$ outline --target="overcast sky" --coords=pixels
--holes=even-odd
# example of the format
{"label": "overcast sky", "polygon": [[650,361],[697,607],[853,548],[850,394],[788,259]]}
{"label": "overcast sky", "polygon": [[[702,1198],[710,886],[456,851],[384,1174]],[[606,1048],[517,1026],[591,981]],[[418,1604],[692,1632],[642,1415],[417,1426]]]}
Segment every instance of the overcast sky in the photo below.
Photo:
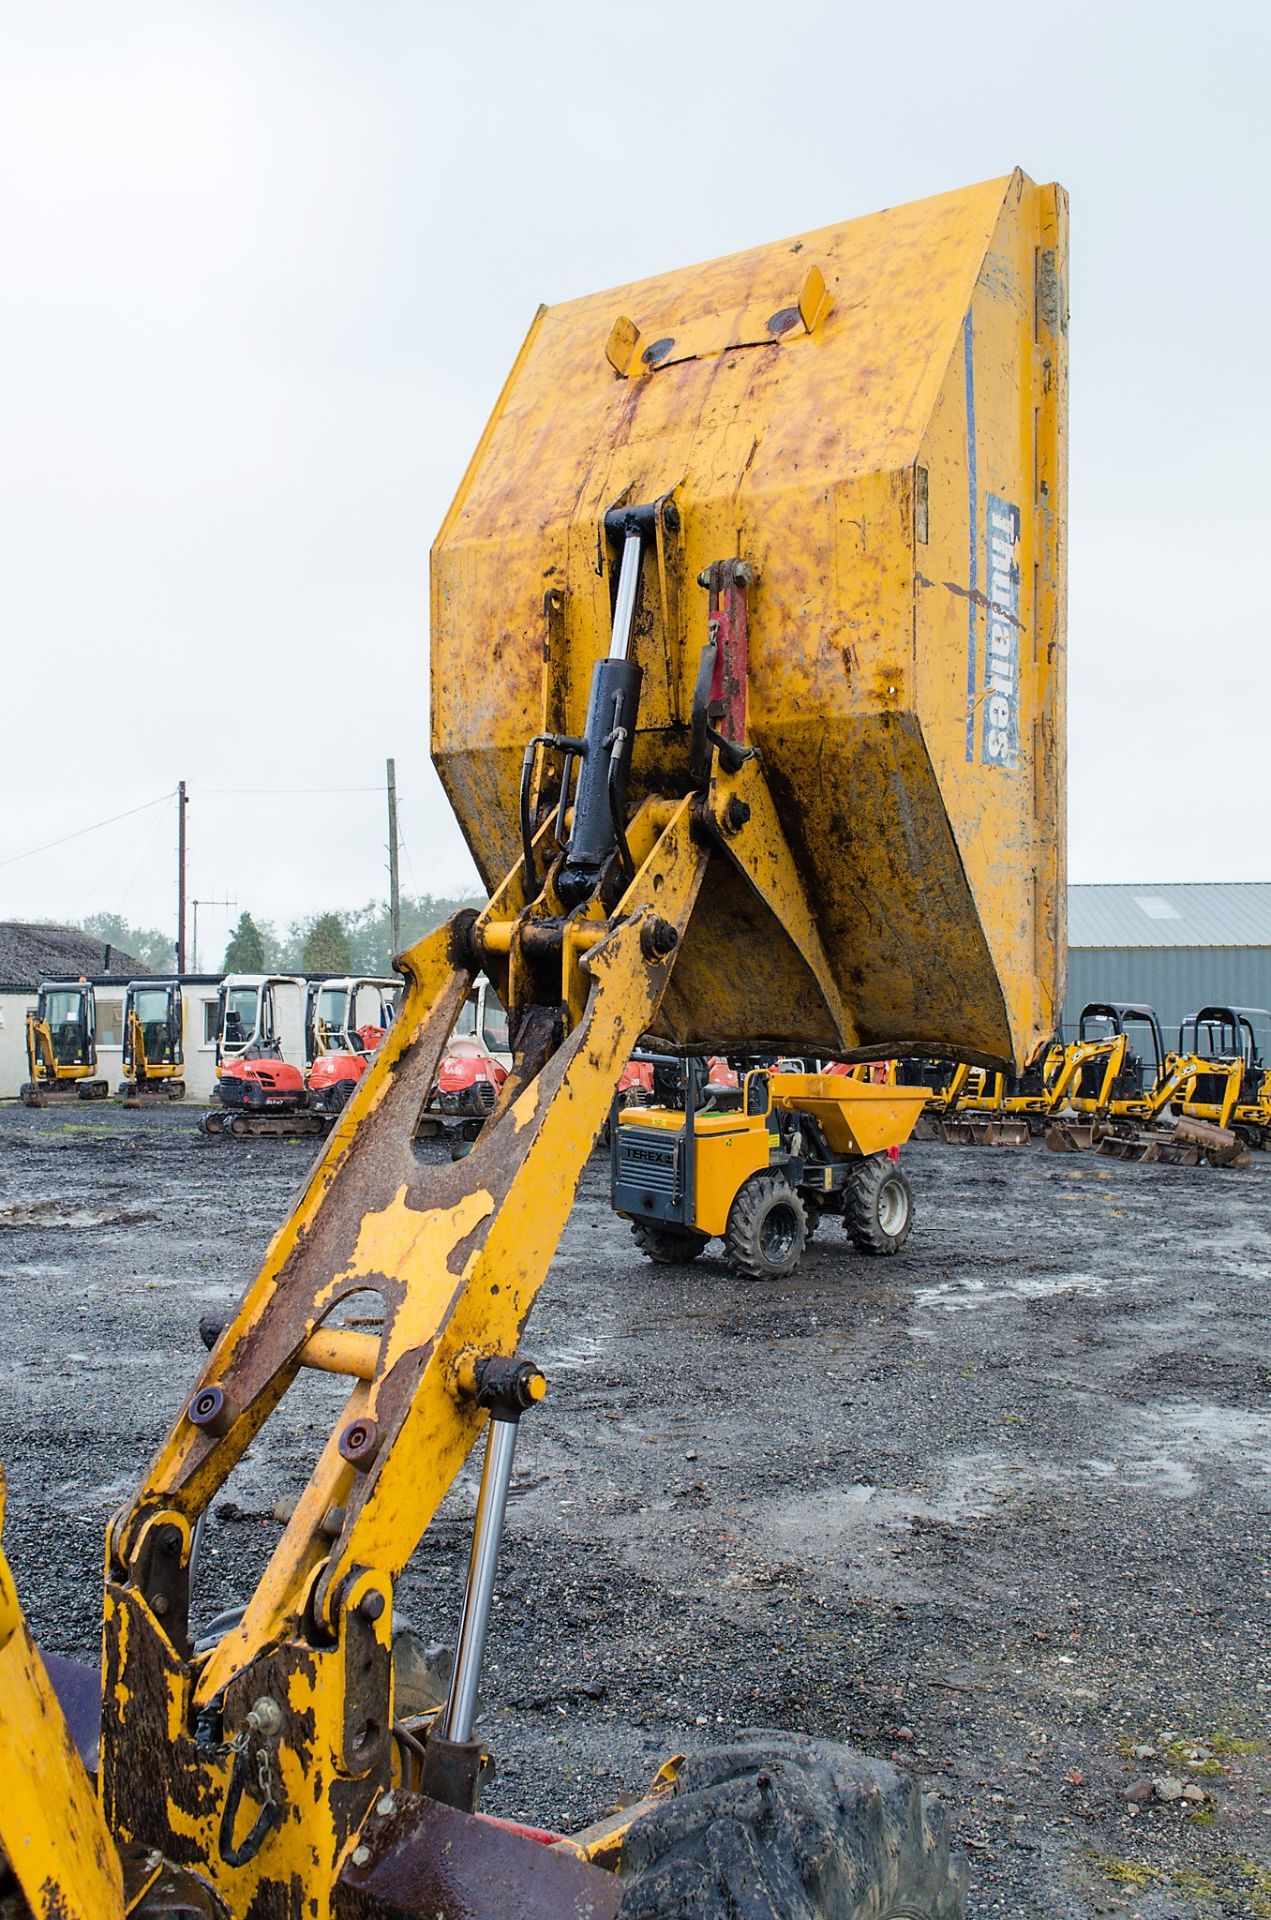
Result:
{"label": "overcast sky", "polygon": [[[1162,5],[752,4],[652,7],[231,0],[0,6],[0,379],[3,383],[0,554],[5,680],[0,919],[120,910],[136,922],[174,919],[175,808],[161,804],[28,860],[12,856],[190,783],[190,892],[282,918],[384,894],[383,759],[397,756],[407,888],[448,892],[474,875],[426,757],[426,551],[536,305],[1023,167],[1071,192],[1070,871],[1075,880],[1269,877],[1267,483],[1266,8]],[[247,797],[243,788],[350,788],[358,791]],[[203,909],[205,938],[219,952],[226,913]]]}

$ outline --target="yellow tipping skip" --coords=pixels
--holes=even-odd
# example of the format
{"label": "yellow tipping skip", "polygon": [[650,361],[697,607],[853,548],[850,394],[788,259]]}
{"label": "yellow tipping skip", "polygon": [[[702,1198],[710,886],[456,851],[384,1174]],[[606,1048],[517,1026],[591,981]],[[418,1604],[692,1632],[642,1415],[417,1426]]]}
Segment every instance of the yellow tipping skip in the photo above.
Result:
{"label": "yellow tipping skip", "polygon": [[635,650],[645,669],[631,792],[662,793],[678,778],[707,611],[698,573],[728,555],[751,564],[746,739],[756,746],[781,833],[794,851],[831,977],[829,997],[788,923],[754,913],[728,884],[705,889],[663,1010],[663,1037],[707,1051],[767,1038],[794,1052],[965,1053],[1020,1066],[1058,1023],[1064,958],[1064,706],[1067,212],[1064,193],[1019,173],[540,311],[435,545],[431,651],[433,756],[480,870],[492,886],[516,858],[516,790],[526,740],[539,730],[580,733],[593,662],[608,649],[615,556],[597,535],[606,511],[626,501],[666,501],[655,552],[646,554]]}

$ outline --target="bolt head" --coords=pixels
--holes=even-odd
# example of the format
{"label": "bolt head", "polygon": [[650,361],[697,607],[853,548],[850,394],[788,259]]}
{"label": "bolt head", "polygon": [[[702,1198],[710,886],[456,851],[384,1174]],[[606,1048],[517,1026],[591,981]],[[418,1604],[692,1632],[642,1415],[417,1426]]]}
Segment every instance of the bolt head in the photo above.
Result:
{"label": "bolt head", "polygon": [[378,1450],[380,1438],[377,1423],[371,1417],[363,1417],[349,1423],[341,1434],[338,1443],[340,1456],[359,1471],[366,1471],[372,1463]]}
{"label": "bolt head", "polygon": [[657,918],[646,924],[641,937],[642,950],[646,959],[652,960],[664,958],[676,949],[679,943],[679,932],[666,920]]}

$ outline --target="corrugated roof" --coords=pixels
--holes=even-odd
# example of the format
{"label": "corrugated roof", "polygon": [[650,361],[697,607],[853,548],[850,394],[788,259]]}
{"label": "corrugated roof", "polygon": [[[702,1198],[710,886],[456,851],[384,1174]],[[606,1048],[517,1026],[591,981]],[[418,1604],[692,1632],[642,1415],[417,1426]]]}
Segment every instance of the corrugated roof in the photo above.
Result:
{"label": "corrugated roof", "polygon": [[1074,948],[1136,948],[1159,947],[1216,948],[1271,947],[1271,882],[1233,883],[1071,884],[1068,889],[1069,945]]}
{"label": "corrugated roof", "polygon": [[0,924],[0,983],[11,989],[34,991],[44,979],[115,976],[128,978],[147,973],[151,970],[120,948],[108,945],[79,929],[53,925],[15,922]]}

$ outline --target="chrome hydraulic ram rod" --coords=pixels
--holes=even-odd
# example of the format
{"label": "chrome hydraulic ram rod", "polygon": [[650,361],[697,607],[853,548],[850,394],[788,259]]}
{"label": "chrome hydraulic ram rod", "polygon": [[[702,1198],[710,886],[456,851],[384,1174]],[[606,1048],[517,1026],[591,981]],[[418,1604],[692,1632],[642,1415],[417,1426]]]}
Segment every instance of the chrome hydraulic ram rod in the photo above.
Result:
{"label": "chrome hydraulic ram rod", "polygon": [[447,1701],[427,1739],[421,1771],[421,1789],[432,1797],[470,1811],[478,1799],[482,1756],[480,1743],[473,1738],[481,1670],[493,1598],[494,1582],[521,1415],[544,1396],[547,1382],[531,1363],[495,1357],[479,1362],[474,1373],[478,1403],[491,1412],[468,1571]]}
{"label": "chrome hydraulic ram rod", "polygon": [[465,1743],[472,1738],[481,1669],[492,1601],[497,1558],[502,1534],[517,1438],[517,1422],[493,1417],[490,1423],[475,1520],[467,1582],[458,1632],[451,1685],[439,1728],[441,1736],[452,1743]]}

